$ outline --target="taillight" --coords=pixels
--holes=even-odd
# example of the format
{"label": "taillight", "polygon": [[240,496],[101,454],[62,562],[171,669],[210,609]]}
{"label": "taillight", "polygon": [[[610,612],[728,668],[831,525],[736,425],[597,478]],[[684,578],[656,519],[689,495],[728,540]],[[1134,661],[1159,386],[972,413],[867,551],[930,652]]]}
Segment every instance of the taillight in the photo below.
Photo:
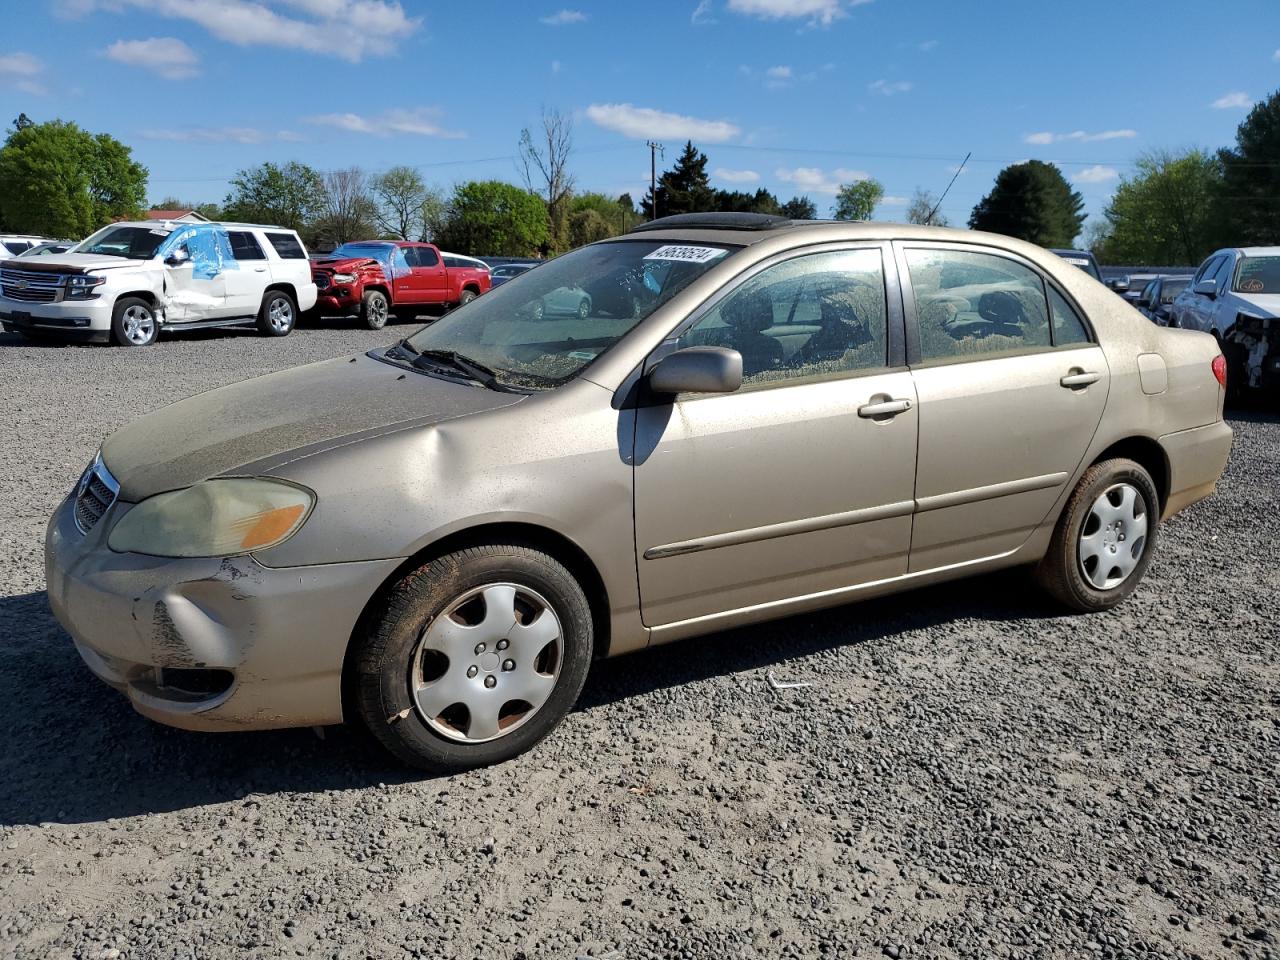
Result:
{"label": "taillight", "polygon": [[1212,360],[1212,370],[1215,377],[1224,390],[1227,386],[1227,364],[1224,356],[1220,354]]}

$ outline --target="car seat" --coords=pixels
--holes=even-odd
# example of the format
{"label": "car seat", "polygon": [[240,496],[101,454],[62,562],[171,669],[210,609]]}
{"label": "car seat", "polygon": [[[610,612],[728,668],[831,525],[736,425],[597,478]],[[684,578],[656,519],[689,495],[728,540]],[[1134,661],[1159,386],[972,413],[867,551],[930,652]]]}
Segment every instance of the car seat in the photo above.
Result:
{"label": "car seat", "polygon": [[761,332],[774,324],[772,300],[761,290],[742,291],[729,298],[720,308],[720,315],[727,326],[716,333],[713,345],[724,346],[736,350],[743,356],[743,377],[780,366],[784,354],[781,342]]}
{"label": "car seat", "polygon": [[820,328],[805,344],[800,353],[803,362],[839,359],[848,351],[873,340],[865,322],[859,318],[853,302],[855,294],[851,291],[839,291],[822,294],[819,298],[820,318]]}

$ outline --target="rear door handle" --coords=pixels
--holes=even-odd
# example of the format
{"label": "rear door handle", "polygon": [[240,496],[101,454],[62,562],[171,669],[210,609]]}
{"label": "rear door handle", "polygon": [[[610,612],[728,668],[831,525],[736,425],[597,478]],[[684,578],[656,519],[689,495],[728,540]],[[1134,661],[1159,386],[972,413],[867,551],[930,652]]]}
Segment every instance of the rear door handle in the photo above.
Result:
{"label": "rear door handle", "polygon": [[1063,376],[1060,381],[1060,385],[1066,388],[1075,389],[1085,387],[1097,382],[1101,379],[1101,374],[1096,372],[1088,372],[1080,371]]}
{"label": "rear door handle", "polygon": [[890,399],[861,405],[857,410],[858,416],[871,419],[892,417],[909,410],[913,404],[907,399]]}
{"label": "rear door handle", "polygon": [[253,272],[266,272],[268,268],[264,267],[255,267]]}

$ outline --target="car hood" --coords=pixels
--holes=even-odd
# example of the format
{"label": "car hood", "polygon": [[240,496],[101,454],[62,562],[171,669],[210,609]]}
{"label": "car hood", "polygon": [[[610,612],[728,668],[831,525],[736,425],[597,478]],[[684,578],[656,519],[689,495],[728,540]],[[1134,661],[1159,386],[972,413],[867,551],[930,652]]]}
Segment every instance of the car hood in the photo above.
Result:
{"label": "car hood", "polygon": [[216,476],[250,474],[266,470],[270,461],[294,459],[345,443],[409,427],[424,426],[518,403],[525,395],[498,392],[468,384],[439,379],[361,355],[320,362],[233,384],[182,400],[140,418],[107,438],[101,452],[107,467],[120,484],[122,499],[132,502]]}
{"label": "car hood", "polygon": [[1280,316],[1280,294],[1258,294],[1232,293],[1233,297],[1259,316]]}
{"label": "car hood", "polygon": [[367,257],[353,257],[349,258],[329,258],[321,260],[312,261],[312,269],[337,272],[348,271],[362,266],[381,267],[380,263],[375,259]]}
{"label": "car hood", "polygon": [[131,268],[136,269],[147,266],[151,261],[101,255],[63,253],[19,260],[8,260],[3,263],[5,268],[45,272],[80,273],[92,270]]}

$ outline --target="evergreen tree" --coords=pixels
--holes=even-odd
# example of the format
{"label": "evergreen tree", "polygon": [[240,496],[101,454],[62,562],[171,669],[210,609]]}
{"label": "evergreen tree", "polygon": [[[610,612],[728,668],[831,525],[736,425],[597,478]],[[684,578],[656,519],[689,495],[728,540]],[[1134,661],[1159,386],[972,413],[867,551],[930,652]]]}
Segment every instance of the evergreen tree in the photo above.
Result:
{"label": "evergreen tree", "polygon": [[1071,188],[1056,166],[1037,160],[1030,160],[1025,163],[1008,166],[1000,172],[991,191],[974,209],[969,221],[970,228],[1011,236],[1047,247],[1069,247],[1080,232],[1085,218],[1083,197]]}
{"label": "evergreen tree", "polygon": [[[706,169],[709,158],[688,141],[674,167],[660,176],[657,187],[656,216],[666,216],[684,213],[716,211],[716,191],[711,187]],[[641,202],[646,216],[654,217],[654,199],[650,194]]]}
{"label": "evergreen tree", "polygon": [[793,220],[806,220],[817,219],[817,206],[806,196],[798,196],[781,205],[780,211],[781,215]]}
{"label": "evergreen tree", "polygon": [[1256,104],[1237,130],[1235,148],[1220,150],[1219,157],[1223,170],[1223,180],[1215,202],[1216,216],[1225,241],[1235,244],[1274,244],[1280,237],[1280,90]]}

